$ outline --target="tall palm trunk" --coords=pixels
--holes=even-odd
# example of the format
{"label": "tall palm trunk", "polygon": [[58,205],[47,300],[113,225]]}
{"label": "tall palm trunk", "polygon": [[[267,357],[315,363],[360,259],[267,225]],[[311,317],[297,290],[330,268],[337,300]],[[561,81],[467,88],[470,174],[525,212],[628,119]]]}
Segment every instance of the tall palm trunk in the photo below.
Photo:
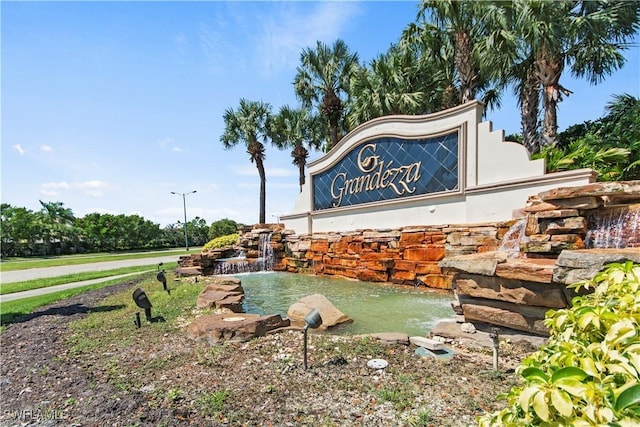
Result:
{"label": "tall palm trunk", "polygon": [[559,81],[563,68],[563,61],[556,58],[551,55],[546,55],[546,51],[542,51],[538,56],[536,63],[536,69],[537,77],[543,87],[543,106],[544,110],[543,137],[540,144],[549,145],[556,145],[557,141],[557,103],[561,100],[563,88],[560,86]]}
{"label": "tall palm trunk", "polygon": [[461,31],[456,33],[455,38],[455,64],[459,75],[460,81],[461,103],[465,103],[475,99],[477,82],[476,75],[473,69],[471,58],[472,48],[472,43],[468,33]]}
{"label": "tall palm trunk", "polygon": [[307,149],[301,145],[297,145],[292,152],[293,163],[298,166],[299,174],[299,179],[300,193],[302,190],[302,188],[305,183],[305,171],[306,161],[309,155]]}
{"label": "tall palm trunk", "polygon": [[260,198],[259,219],[259,223],[262,224],[266,223],[266,216],[265,212],[266,200],[266,176],[263,162],[262,158],[259,157],[255,159],[256,166],[258,170],[260,181]]}
{"label": "tall palm trunk", "polygon": [[536,76],[532,68],[527,67],[526,71],[526,76],[520,88],[521,127],[522,131],[523,144],[531,155],[539,151],[538,119],[539,109],[539,83]]}
{"label": "tall palm trunk", "polygon": [[330,151],[337,143],[339,138],[338,135],[339,121],[342,114],[342,104],[338,96],[332,92],[328,92],[324,97],[322,110],[324,115],[328,116],[330,128],[330,143],[327,147],[326,152]]}

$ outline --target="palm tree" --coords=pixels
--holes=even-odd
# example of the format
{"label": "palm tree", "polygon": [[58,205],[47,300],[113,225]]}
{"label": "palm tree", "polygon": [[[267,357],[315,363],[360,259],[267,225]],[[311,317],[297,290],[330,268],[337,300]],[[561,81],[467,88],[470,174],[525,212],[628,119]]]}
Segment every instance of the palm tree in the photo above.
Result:
{"label": "palm tree", "polygon": [[318,150],[321,146],[321,130],[318,116],[310,114],[308,109],[294,109],[286,105],[281,107],[280,111],[273,119],[271,124],[270,133],[272,142],[280,149],[291,148],[292,163],[298,167],[300,191],[305,183],[305,168],[309,153],[308,149]]}
{"label": "palm tree", "polygon": [[484,42],[492,30],[490,24],[500,12],[499,1],[445,0],[422,0],[416,23],[411,23],[403,32],[400,45],[403,49],[417,49],[420,53],[420,60],[436,64],[439,69],[444,71],[446,86],[440,89],[443,110],[475,99],[480,95],[481,100],[490,108],[500,107],[500,87],[492,87],[496,80],[487,68],[493,65],[484,59],[489,54],[483,49],[487,46]]}
{"label": "palm tree", "polygon": [[294,89],[304,108],[310,108],[316,104],[322,116],[326,118],[329,124],[330,140],[325,151],[330,150],[339,140],[338,131],[343,114],[345,105],[349,97],[351,81],[360,68],[357,53],[351,53],[343,40],[337,39],[331,47],[318,41],[315,49],[308,48],[303,50],[300,60],[301,64],[297,69],[297,73],[294,80]]}
{"label": "palm tree", "polygon": [[225,149],[229,149],[240,143],[244,143],[252,163],[255,163],[260,179],[260,204],[259,223],[265,223],[266,185],[266,178],[264,166],[265,152],[265,147],[260,139],[265,141],[268,139],[271,116],[271,106],[267,103],[260,101],[249,101],[245,99],[241,99],[238,109],[235,111],[231,108],[227,109],[224,114],[225,129],[223,134],[220,139]]}
{"label": "palm tree", "polygon": [[52,241],[59,240],[62,252],[65,248],[65,239],[71,238],[73,234],[73,226],[75,218],[71,209],[65,208],[63,202],[44,202],[39,200],[42,207],[41,213],[41,217],[44,224],[44,230],[47,247],[51,246]]}
{"label": "palm tree", "polygon": [[[430,104],[433,97],[437,92],[437,78],[430,79],[428,83],[433,84],[430,88],[423,84],[423,78],[426,74],[423,65],[428,62],[416,59],[414,51],[408,50],[402,50],[396,46],[392,46],[387,52],[378,56],[367,67],[362,69],[354,79],[352,86],[352,101],[349,106],[348,123],[351,128],[374,118],[394,114],[423,114],[429,112],[432,108]],[[434,77],[443,74],[432,69]]]}
{"label": "palm tree", "polygon": [[557,141],[557,106],[563,96],[567,96],[572,92],[560,84],[561,75],[567,65],[574,77],[585,77],[593,84],[599,83],[605,76],[622,67],[625,62],[622,52],[638,29],[640,14],[640,1],[617,1],[613,2],[580,0],[513,0],[515,12],[515,30],[518,36],[528,46],[534,61],[533,66],[536,77],[542,88],[542,100],[544,112],[543,131],[543,144],[555,145]]}

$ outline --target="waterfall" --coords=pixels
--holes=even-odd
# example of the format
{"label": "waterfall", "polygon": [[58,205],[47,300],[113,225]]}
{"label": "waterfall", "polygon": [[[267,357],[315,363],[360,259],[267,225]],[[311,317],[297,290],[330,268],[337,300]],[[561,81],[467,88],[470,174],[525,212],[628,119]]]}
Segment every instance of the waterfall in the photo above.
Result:
{"label": "waterfall", "polygon": [[269,271],[273,270],[274,262],[274,257],[273,248],[271,242],[272,233],[261,233],[259,236],[259,240],[258,247],[259,255],[258,259],[259,261],[260,267],[259,271]]}
{"label": "waterfall", "polygon": [[526,242],[528,239],[525,233],[527,222],[527,218],[522,218],[512,225],[502,238],[501,244],[498,250],[509,253],[509,258],[514,258],[518,256],[520,252],[520,242]]}
{"label": "waterfall", "polygon": [[594,212],[588,217],[589,230],[586,235],[585,242],[585,247],[589,249],[598,248],[623,248],[636,246],[640,246],[640,208],[633,209],[623,208],[613,208]]}
{"label": "waterfall", "polygon": [[215,267],[214,274],[218,275],[231,274],[247,273],[251,271],[249,264],[245,257],[236,257],[234,258],[220,259],[220,261]]}
{"label": "waterfall", "polygon": [[214,268],[213,274],[218,275],[233,274],[237,274],[262,271],[272,271],[274,266],[274,255],[273,248],[271,244],[271,239],[272,233],[259,233],[257,249],[258,253],[258,258],[248,258],[244,250],[240,251],[237,256],[226,258],[220,258]]}

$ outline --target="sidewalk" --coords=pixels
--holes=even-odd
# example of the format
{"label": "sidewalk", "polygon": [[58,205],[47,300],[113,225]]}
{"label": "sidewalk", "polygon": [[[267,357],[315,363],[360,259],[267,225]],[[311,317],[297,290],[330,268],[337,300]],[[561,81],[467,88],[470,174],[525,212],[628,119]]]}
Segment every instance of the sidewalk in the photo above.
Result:
{"label": "sidewalk", "polygon": [[0,295],[0,304],[10,301],[37,296],[43,295],[64,290],[80,287],[122,278],[139,275],[154,271],[154,269],[143,271],[101,278],[65,284],[30,290],[28,291],[18,292],[2,295]]}
{"label": "sidewalk", "polygon": [[136,266],[141,266],[157,264],[161,262],[165,263],[178,261],[180,255],[176,254],[136,259],[111,261],[73,265],[40,268],[0,272],[0,283],[4,284],[50,277],[54,277],[91,271],[101,271]]}

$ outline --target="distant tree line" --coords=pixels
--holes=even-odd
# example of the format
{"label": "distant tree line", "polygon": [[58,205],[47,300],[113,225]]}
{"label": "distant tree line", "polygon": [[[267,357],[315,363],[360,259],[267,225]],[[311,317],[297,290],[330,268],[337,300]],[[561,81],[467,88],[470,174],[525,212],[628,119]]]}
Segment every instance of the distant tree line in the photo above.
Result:
{"label": "distant tree line", "polygon": [[[184,245],[184,223],[170,224],[163,228],[159,225],[136,215],[90,213],[83,217],[76,218],[71,209],[65,207],[62,202],[40,202],[42,210],[36,211],[4,203],[0,204],[0,244],[2,257],[16,256],[49,255],[95,252],[137,250],[160,248],[180,247]],[[187,234],[190,246],[202,246],[210,240],[220,236],[235,233],[241,224],[226,218],[207,225],[206,220],[196,217],[187,223]]]}
{"label": "distant tree line", "polygon": [[304,171],[310,150],[330,150],[351,130],[371,119],[392,114],[420,115],[437,112],[478,99],[490,109],[500,108],[502,96],[507,89],[515,93],[520,111],[521,132],[516,138],[531,154],[546,157],[550,171],[576,168],[586,165],[600,171],[599,179],[620,179],[637,176],[637,166],[625,167],[637,160],[637,139],[628,147],[621,137],[616,141],[603,140],[603,133],[618,132],[606,123],[594,124],[579,135],[573,130],[574,136],[582,141],[573,146],[558,134],[558,104],[573,92],[561,84],[561,77],[568,73],[596,85],[625,64],[624,50],[629,48],[640,27],[640,1],[557,0],[421,0],[415,22],[408,23],[397,42],[368,63],[361,63],[357,54],[339,39],[332,44],[317,42],[315,46],[303,49],[292,89],[300,103],[298,107],[284,106],[274,112],[269,102],[240,99],[238,108],[228,108],[223,115],[225,128],[220,140],[226,149],[243,145],[258,170],[261,185],[259,222],[265,222],[265,173],[266,145],[271,144],[280,149],[290,150],[293,162],[300,170],[299,183],[304,184]]}

